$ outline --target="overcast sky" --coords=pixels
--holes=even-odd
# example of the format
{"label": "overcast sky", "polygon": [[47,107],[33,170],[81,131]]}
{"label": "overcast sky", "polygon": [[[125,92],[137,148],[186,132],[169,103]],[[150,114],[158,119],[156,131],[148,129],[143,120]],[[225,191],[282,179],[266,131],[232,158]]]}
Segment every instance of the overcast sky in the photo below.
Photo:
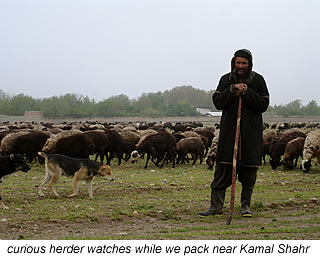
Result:
{"label": "overcast sky", "polygon": [[0,0],[0,88],[9,95],[23,94],[38,98],[57,96],[69,93],[75,93],[94,98],[98,101],[117,95],[125,94],[131,99],[139,97],[143,93],[155,92],[169,90],[177,86],[188,85],[207,91],[216,88],[219,78],[230,70],[230,61],[236,49],[247,48],[253,53],[254,70],[265,77],[271,96],[271,104],[286,104],[299,98],[306,104],[313,99],[320,105],[320,85],[318,77],[320,73],[320,28],[320,0],[155,0]]}

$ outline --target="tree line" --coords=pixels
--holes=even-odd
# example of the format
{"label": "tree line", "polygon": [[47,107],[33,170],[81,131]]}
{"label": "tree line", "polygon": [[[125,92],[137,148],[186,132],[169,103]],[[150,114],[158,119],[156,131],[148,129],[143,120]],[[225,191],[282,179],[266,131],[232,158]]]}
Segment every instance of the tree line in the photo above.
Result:
{"label": "tree line", "polygon": [[[180,86],[163,92],[149,93],[143,93],[139,98],[130,100],[128,96],[122,94],[104,99],[100,102],[83,95],[70,93],[63,95],[40,99],[21,94],[11,96],[6,94],[0,88],[0,114],[16,116],[23,116],[25,111],[42,111],[45,117],[54,119],[57,118],[106,117],[137,116],[152,117],[175,116],[197,116],[201,114],[195,109],[198,107],[208,108],[213,111],[217,111],[213,105],[211,98],[214,90],[206,91],[194,88],[191,86]],[[307,105],[303,106],[302,101],[298,99],[288,104],[269,106],[268,112],[278,115],[287,116],[320,116],[320,108],[315,100],[310,101]]]}

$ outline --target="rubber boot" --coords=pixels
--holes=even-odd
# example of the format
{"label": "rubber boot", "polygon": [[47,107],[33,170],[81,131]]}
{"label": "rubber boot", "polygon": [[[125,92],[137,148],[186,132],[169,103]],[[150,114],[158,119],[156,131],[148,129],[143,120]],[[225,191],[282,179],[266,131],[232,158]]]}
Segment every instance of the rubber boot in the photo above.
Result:
{"label": "rubber boot", "polygon": [[206,211],[200,212],[199,215],[202,216],[208,216],[219,215],[223,214],[222,208],[224,204],[225,196],[225,190],[219,190],[211,189],[211,203],[210,208]]}
{"label": "rubber boot", "polygon": [[253,192],[253,187],[244,186],[242,187],[241,198],[241,213],[242,217],[252,217],[253,214],[250,208],[251,201],[251,197]]}

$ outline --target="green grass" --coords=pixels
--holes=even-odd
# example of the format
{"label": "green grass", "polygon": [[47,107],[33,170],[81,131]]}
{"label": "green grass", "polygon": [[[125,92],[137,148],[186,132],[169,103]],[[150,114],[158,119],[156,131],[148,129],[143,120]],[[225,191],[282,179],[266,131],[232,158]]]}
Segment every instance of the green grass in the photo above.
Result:
{"label": "green grass", "polygon": [[93,189],[94,199],[89,199],[85,184],[80,184],[80,192],[78,197],[72,198],[66,197],[72,193],[71,178],[61,177],[56,185],[56,190],[63,197],[57,198],[46,189],[44,198],[38,195],[38,186],[44,176],[44,165],[34,165],[29,173],[16,173],[8,176],[1,185],[1,191],[4,203],[11,208],[7,210],[0,210],[0,227],[2,238],[51,239],[307,239],[320,239],[320,167],[314,163],[310,173],[306,174],[298,169],[292,171],[272,170],[268,164],[260,168],[252,200],[253,218],[248,220],[243,218],[239,215],[240,205],[239,201],[241,186],[238,182],[236,188],[236,199],[233,219],[230,226],[224,225],[229,211],[230,187],[226,192],[225,215],[205,218],[201,218],[196,214],[209,206],[210,192],[210,186],[214,172],[207,169],[205,163],[201,165],[197,163],[194,167],[190,164],[178,165],[173,170],[169,164],[160,169],[155,167],[151,164],[147,169],[143,169],[144,161],[134,165],[126,161],[118,167],[116,161],[112,161],[112,165],[115,181],[110,182],[101,178],[96,178],[93,183]]}

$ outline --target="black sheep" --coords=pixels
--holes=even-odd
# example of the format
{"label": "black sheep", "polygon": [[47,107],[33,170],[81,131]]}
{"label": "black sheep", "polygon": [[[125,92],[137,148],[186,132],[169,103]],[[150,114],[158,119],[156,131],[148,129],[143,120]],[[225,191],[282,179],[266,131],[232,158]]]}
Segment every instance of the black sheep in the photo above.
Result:
{"label": "black sheep", "polygon": [[100,159],[101,163],[102,163],[107,152],[109,145],[109,141],[107,137],[103,131],[96,131],[92,130],[94,131],[88,131],[84,132],[84,135],[88,137],[91,142],[92,142],[94,146],[94,150],[93,153],[96,154],[95,159],[96,162],[99,155]]}
{"label": "black sheep", "polygon": [[89,159],[89,155],[90,155],[94,153],[94,145],[87,136],[82,133],[77,134],[65,137],[59,138],[55,143],[49,150],[45,149],[44,150],[45,153],[52,154],[60,154],[68,156],[75,158],[80,158]]}
{"label": "black sheep", "polygon": [[[8,139],[8,143],[3,143],[2,152],[4,155],[15,154],[21,154],[25,156],[28,160],[30,163],[35,159],[38,157],[38,153],[42,148],[45,143],[50,136],[50,134],[46,132],[39,131],[35,131],[35,132],[26,133],[21,135],[17,135],[12,138]],[[3,139],[3,142],[6,142],[6,139]]]}
{"label": "black sheep", "polygon": [[[131,155],[132,157],[132,162],[137,161],[141,154],[147,153],[147,159],[144,168],[147,168],[150,158],[154,164],[158,167],[163,167],[165,160],[169,160],[173,162],[172,167],[175,168],[175,157],[176,153],[175,150],[176,140],[174,136],[165,130],[161,130],[157,133],[152,135],[147,136],[142,142],[137,145],[136,151],[133,151]],[[164,161],[160,166],[159,163],[162,159]],[[154,160],[157,159],[157,161]]]}
{"label": "black sheep", "polygon": [[[107,152],[106,155],[107,163],[109,166],[111,161],[116,155],[118,158],[118,165],[122,164],[121,163],[121,159],[123,155],[124,151],[124,144],[123,140],[121,136],[116,130],[112,130],[108,129],[109,130],[104,130],[104,134],[106,137],[108,141],[108,146],[106,152]],[[109,152],[109,156],[108,154]]]}

